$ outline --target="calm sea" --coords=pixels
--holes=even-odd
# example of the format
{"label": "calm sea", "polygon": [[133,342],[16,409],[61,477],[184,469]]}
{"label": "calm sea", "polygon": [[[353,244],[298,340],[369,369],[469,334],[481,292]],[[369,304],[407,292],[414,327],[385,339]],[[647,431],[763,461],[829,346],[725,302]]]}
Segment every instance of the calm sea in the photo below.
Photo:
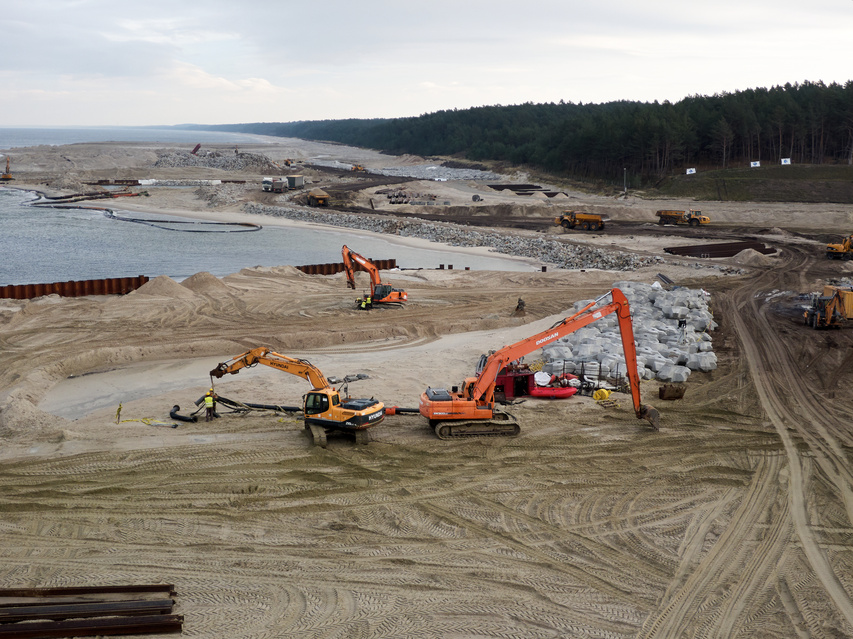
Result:
{"label": "calm sea", "polygon": [[266,136],[222,132],[185,130],[168,127],[47,127],[43,128],[21,127],[0,128],[0,149],[45,145],[60,145],[91,142],[151,142],[227,144],[242,143],[261,143],[274,140]]}
{"label": "calm sea", "polygon": [[[441,265],[478,270],[537,271],[536,266],[499,257],[471,256],[452,251],[415,249],[391,243],[381,235],[355,236],[344,230],[310,230],[267,226],[256,232],[184,232],[108,218],[102,212],[84,209],[54,209],[29,206],[37,194],[0,187],[0,286],[102,278],[167,275],[179,281],[203,271],[222,277],[248,267],[341,262],[341,245],[346,244],[359,253],[373,259],[395,258],[402,268],[437,268]],[[245,142],[259,137],[166,129],[104,127],[91,129],[0,129],[0,147],[103,141]],[[147,216],[115,210],[118,216],[139,218]],[[149,218],[180,220],[153,213]],[[17,137],[2,137],[7,131],[17,131]],[[187,137],[165,138],[165,132]],[[209,231],[222,230],[216,226],[209,226]]]}

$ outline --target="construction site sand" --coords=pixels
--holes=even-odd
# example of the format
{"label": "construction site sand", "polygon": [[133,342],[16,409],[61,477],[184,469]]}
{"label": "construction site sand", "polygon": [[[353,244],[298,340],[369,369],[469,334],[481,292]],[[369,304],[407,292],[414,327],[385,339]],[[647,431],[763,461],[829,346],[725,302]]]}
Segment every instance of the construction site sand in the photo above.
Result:
{"label": "construction site sand", "polygon": [[[634,417],[627,395],[608,407],[579,395],[563,403],[532,399],[511,408],[522,424],[521,437],[439,441],[419,414],[390,417],[372,430],[367,447],[331,437],[328,449],[312,447],[296,417],[256,412],[224,415],[211,423],[176,422],[168,416],[174,404],[187,416],[210,384],[208,373],[217,363],[258,345],[309,359],[328,376],[365,375],[349,392],[412,408],[425,387],[455,384],[471,373],[479,355],[550,327],[576,300],[597,297],[619,280],[653,281],[657,272],[443,272],[387,273],[392,283],[403,281],[412,301],[404,308],[357,312],[341,276],[307,276],[291,267],[247,269],[220,279],[202,272],[180,283],[161,276],[127,296],[0,302],[0,488],[2,495],[0,587],[173,582],[186,634],[199,637],[674,636],[853,636],[848,594],[853,592],[849,508],[827,485],[844,466],[805,456],[795,464],[752,386],[724,292],[741,288],[785,258],[742,255],[734,262],[751,262],[741,278],[681,265],[665,271],[680,284],[707,288],[722,326],[714,337],[720,365],[714,373],[691,375],[684,402],[657,402],[655,382],[642,384],[643,397],[661,409],[664,429],[654,433]],[[304,380],[259,366],[215,382],[219,395],[242,401],[296,405],[307,388]],[[132,206],[220,220],[246,220],[237,207],[212,210],[182,194],[161,194]],[[815,464],[830,473],[804,482],[810,533],[805,536],[799,508],[787,492]],[[763,222],[783,236],[791,206],[763,207]],[[798,239],[782,254],[813,249]],[[526,316],[513,313],[518,297],[526,301]],[[849,395],[836,391],[838,401],[849,410]],[[826,554],[834,571],[818,560]]]}

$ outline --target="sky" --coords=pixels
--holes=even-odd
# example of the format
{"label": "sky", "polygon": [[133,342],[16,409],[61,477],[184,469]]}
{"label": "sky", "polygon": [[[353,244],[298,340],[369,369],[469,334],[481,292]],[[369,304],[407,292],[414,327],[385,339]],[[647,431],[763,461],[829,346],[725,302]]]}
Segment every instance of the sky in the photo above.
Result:
{"label": "sky", "polygon": [[144,0],[0,0],[0,126],[124,126],[266,122],[358,118],[390,118],[487,105],[555,102],[598,103],[622,100],[658,102],[808,81],[843,84],[853,79],[853,0],[718,0],[714,2],[533,0],[525,2],[467,0],[419,2],[383,0],[293,2],[289,0]]}

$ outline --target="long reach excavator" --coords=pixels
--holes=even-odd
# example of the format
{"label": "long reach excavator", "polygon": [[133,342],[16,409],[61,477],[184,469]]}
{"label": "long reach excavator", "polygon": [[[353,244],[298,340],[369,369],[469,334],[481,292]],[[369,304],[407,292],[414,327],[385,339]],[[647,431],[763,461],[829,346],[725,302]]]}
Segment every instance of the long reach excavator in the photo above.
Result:
{"label": "long reach excavator", "polygon": [[325,431],[329,429],[353,434],[357,443],[367,444],[368,440],[366,429],[376,425],[383,421],[385,414],[385,408],[383,403],[372,398],[366,399],[341,398],[339,391],[334,388],[318,368],[306,360],[293,358],[274,352],[265,347],[258,347],[217,365],[210,373],[212,378],[221,378],[227,374],[235,374],[244,368],[262,364],[305,379],[312,385],[312,389],[304,396],[303,415],[306,430],[310,432],[315,444],[325,447],[326,442]]}
{"label": "long reach excavator", "polygon": [[370,275],[370,296],[372,304],[402,303],[408,300],[406,290],[394,288],[389,284],[381,282],[379,270],[374,263],[344,245],[342,249],[342,255],[345,268],[348,288],[356,289],[355,278],[355,268],[353,262],[357,262]]}
{"label": "long reach excavator", "polygon": [[[500,370],[510,363],[613,312],[617,314],[633,405],[637,418],[647,420],[656,431],[660,426],[660,414],[654,407],[641,403],[636,351],[629,305],[623,291],[615,289],[591,302],[578,312],[562,320],[546,330],[495,352],[487,358],[478,376],[464,379],[461,388],[453,387],[450,392],[443,388],[428,388],[420,397],[419,412],[428,419],[439,439],[485,435],[514,436],[519,434],[520,428],[514,416],[498,408],[495,399],[496,378]],[[608,295],[612,298],[610,303],[593,308]]]}

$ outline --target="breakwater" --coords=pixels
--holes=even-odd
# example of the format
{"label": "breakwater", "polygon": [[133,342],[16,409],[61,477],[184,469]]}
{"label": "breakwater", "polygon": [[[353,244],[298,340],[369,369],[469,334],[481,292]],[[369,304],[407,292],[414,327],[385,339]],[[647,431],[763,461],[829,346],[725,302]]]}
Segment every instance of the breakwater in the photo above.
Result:
{"label": "breakwater", "polygon": [[477,230],[461,225],[365,215],[318,212],[314,209],[261,205],[254,202],[244,205],[244,211],[251,214],[264,215],[334,226],[421,239],[458,247],[485,247],[497,253],[539,260],[563,269],[595,269],[621,271],[630,271],[647,266],[664,263],[665,259],[659,256],[641,256],[629,253],[567,243],[543,237],[514,235],[491,231]]}

